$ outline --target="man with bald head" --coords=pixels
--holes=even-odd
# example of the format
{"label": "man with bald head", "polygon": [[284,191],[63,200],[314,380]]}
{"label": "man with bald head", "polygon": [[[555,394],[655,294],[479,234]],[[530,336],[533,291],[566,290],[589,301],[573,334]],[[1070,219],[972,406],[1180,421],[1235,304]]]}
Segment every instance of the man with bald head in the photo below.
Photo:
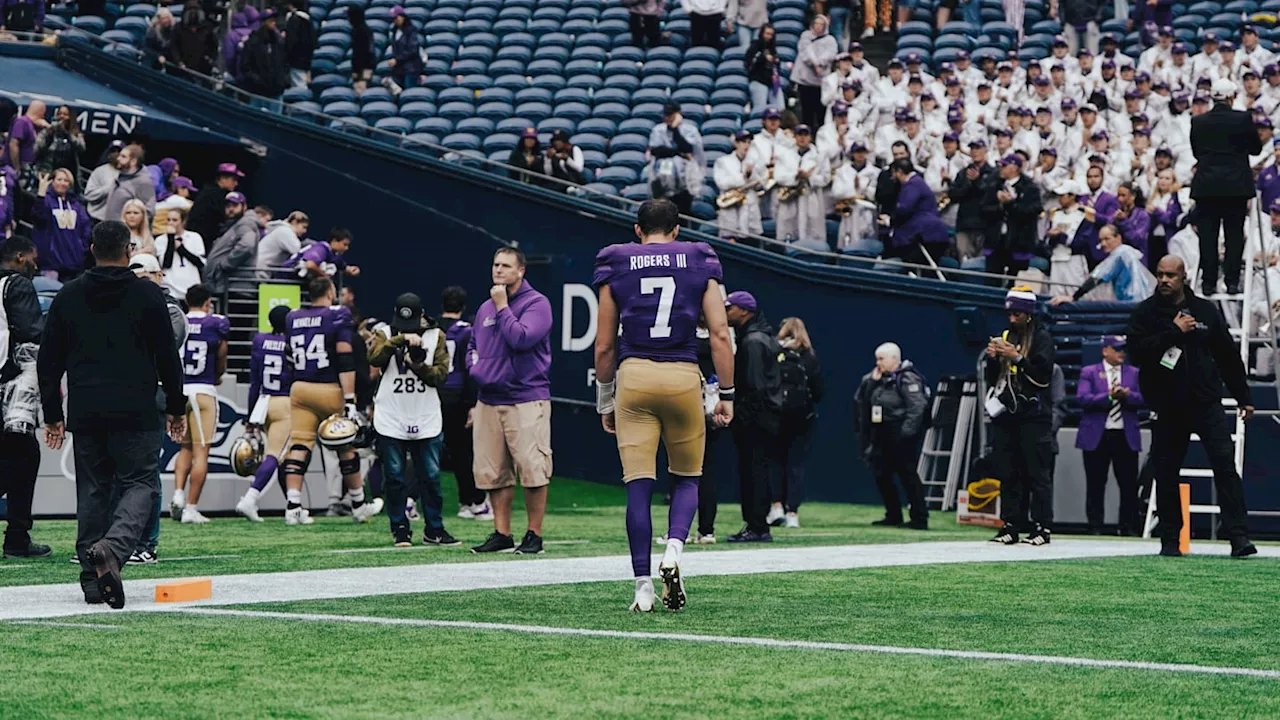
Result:
{"label": "man with bald head", "polygon": [[3,145],[3,154],[0,154],[0,166],[8,165],[12,167],[17,175],[21,178],[25,169],[34,163],[36,151],[35,146],[38,133],[50,125],[46,118],[46,104],[39,100],[32,100],[24,114],[15,118],[12,125],[9,129],[7,142]]}
{"label": "man with bald head", "polygon": [[1242,482],[1235,466],[1232,436],[1235,426],[1229,422],[1222,406],[1224,381],[1230,396],[1237,400],[1239,416],[1247,422],[1254,410],[1238,345],[1231,337],[1222,314],[1212,302],[1196,295],[1188,286],[1184,262],[1175,255],[1165,255],[1156,268],[1156,293],[1133,310],[1127,332],[1127,349],[1132,364],[1139,368],[1139,385],[1150,409],[1158,414],[1152,426],[1151,458],[1155,476],[1162,556],[1180,557],[1178,539],[1182,524],[1179,493],[1180,471],[1192,433],[1198,434],[1211,463],[1221,511],[1222,529],[1230,540],[1232,557],[1244,557],[1258,552],[1247,536],[1245,500]]}

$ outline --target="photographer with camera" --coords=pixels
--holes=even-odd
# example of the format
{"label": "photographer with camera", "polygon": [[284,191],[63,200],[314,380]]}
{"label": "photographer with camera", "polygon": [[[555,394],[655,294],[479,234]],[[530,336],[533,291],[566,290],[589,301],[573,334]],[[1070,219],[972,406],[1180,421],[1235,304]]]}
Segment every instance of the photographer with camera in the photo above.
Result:
{"label": "photographer with camera", "polygon": [[[405,515],[407,494],[410,488],[419,489],[423,496],[419,500],[425,524],[423,542],[427,545],[456,545],[460,543],[445,530],[442,518],[443,503],[440,480],[440,453],[443,435],[443,416],[437,388],[444,384],[449,374],[449,354],[444,332],[424,317],[420,297],[407,292],[397,298],[394,316],[390,325],[379,324],[375,330],[368,356],[370,365],[381,370],[380,384],[375,396],[374,428],[377,432],[379,456],[384,466],[384,490],[388,517],[396,548],[412,546],[411,526]],[[410,462],[416,477],[411,480],[407,475]]]}
{"label": "photographer with camera", "polygon": [[[585,162],[583,152],[580,148],[571,144],[569,134],[562,130],[554,132],[549,148],[545,151],[544,170],[545,174],[567,183],[575,185],[581,185],[587,183],[583,173]],[[557,183],[556,190],[564,191],[564,187]]]}

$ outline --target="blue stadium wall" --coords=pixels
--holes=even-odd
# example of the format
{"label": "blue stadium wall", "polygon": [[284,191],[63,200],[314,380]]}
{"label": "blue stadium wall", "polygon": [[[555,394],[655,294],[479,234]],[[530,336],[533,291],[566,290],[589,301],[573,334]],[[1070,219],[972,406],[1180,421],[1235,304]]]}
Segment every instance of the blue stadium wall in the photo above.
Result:
{"label": "blue stadium wall", "polygon": [[[611,439],[601,431],[591,403],[591,317],[595,311],[589,287],[593,257],[602,245],[633,240],[630,213],[578,203],[560,194],[516,184],[487,172],[415,156],[367,139],[336,135],[318,127],[256,110],[90,49],[72,46],[61,49],[59,61],[67,68],[196,124],[237,137],[259,157],[248,188],[251,202],[267,202],[281,215],[295,207],[310,213],[316,237],[335,224],[349,227],[358,239],[350,257],[365,273],[356,286],[362,311],[371,317],[388,312],[397,293],[417,291],[432,308],[443,285],[462,284],[476,305],[488,295],[491,253],[503,242],[517,242],[530,258],[528,280],[551,299],[557,321],[553,331],[553,392],[560,400],[552,416],[556,474],[610,483],[619,483],[619,464]],[[897,341],[928,377],[972,373],[977,354],[989,333],[1003,327],[1000,292],[973,285],[910,280],[880,273],[807,264],[750,248],[717,243],[729,289],[752,290],[772,323],[792,314],[805,319],[824,367],[827,390],[808,467],[808,497],[814,500],[879,502],[872,479],[858,458],[852,424],[852,398],[860,377],[872,366],[874,348],[883,341]],[[1251,452],[1246,474],[1251,500],[1263,507],[1280,507],[1280,496],[1265,483],[1269,461],[1262,453],[1278,429],[1269,421],[1250,427]],[[718,484],[725,499],[737,497],[730,443],[721,443]]]}

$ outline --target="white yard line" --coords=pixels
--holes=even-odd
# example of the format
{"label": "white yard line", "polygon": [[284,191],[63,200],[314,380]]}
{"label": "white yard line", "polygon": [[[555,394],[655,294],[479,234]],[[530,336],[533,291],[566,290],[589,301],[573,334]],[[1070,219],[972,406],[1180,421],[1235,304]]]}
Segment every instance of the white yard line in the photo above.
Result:
{"label": "white yard line", "polygon": [[788,649],[920,656],[957,659],[1045,664],[1092,668],[1133,670],[1280,679],[1280,671],[1248,668],[1098,659],[1079,657],[855,644],[679,633],[657,633],[478,622],[294,613],[188,607],[175,609],[185,614],[319,622],[347,623],[523,633],[529,634],[635,640],[651,640]]}
{"label": "white yard line", "polygon": [[20,625],[39,626],[61,628],[84,629],[109,630],[116,630],[121,629],[121,626],[115,625],[84,623],[76,623],[49,621],[31,620],[16,620],[5,623],[11,625]]}
{"label": "white yard line", "polygon": [[[525,559],[507,555],[486,561],[213,576],[213,599],[192,603],[198,605],[229,605],[434,592],[538,586],[586,582],[632,580],[628,556],[558,558],[545,556]],[[690,552],[685,554],[681,568],[687,577],[857,569],[875,567],[1096,558],[1155,554],[1159,546],[1154,542],[1082,540],[1059,540],[1046,547],[999,546],[984,542],[965,541],[782,548],[778,547]],[[0,588],[0,620],[54,618],[112,611],[102,606],[86,606],[78,584],[16,586]],[[162,609],[171,605],[154,603],[155,586],[173,579],[126,580],[127,611]],[[1230,551],[1226,543],[1195,545],[1196,554],[1225,555]],[[1262,546],[1260,556],[1280,558],[1280,546]]]}
{"label": "white yard line", "polygon": [[233,559],[241,557],[233,553],[228,555],[208,555],[168,558],[164,557],[158,558],[158,562],[182,562],[200,560]]}

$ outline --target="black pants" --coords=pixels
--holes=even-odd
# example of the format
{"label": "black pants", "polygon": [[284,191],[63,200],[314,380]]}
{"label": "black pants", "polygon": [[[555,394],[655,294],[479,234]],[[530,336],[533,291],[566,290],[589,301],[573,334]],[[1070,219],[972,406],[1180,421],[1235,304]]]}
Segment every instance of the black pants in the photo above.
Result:
{"label": "black pants", "polygon": [[38,441],[34,435],[7,432],[0,434],[0,493],[7,495],[7,525],[3,547],[16,550],[26,550],[30,542],[30,531],[32,527],[32,503],[40,462],[40,451]]}
{"label": "black pants", "polygon": [[[1053,522],[1051,425],[1048,419],[1028,421],[1010,417],[1002,422],[990,425],[991,465],[992,475],[1000,481],[1001,515],[1006,524],[1016,530],[1025,527],[1029,532],[1037,527],[1050,530]],[[1033,524],[1026,528],[1028,510]]]}
{"label": "black pants", "polygon": [[638,47],[644,47],[646,38],[650,47],[660,46],[662,39],[660,29],[660,18],[655,16],[631,13],[629,19],[632,44]]}
{"label": "black pants", "polygon": [[723,13],[708,15],[689,13],[691,42],[691,47],[706,46],[719,49],[721,45],[721,37],[720,28],[724,21]]}
{"label": "black pants", "polygon": [[1140,533],[1142,527],[1139,516],[1137,486],[1138,466],[1138,453],[1130,447],[1123,430],[1106,430],[1096,449],[1083,451],[1083,460],[1087,483],[1086,506],[1087,522],[1091,529],[1100,528],[1104,523],[1105,492],[1110,469],[1114,468],[1120,495],[1119,526],[1122,532]]}
{"label": "black pants", "polygon": [[[76,477],[78,526],[76,548],[82,566],[81,585],[96,578],[96,572],[87,559],[87,548],[103,540],[122,567],[138,546],[159,495],[157,467],[161,435],[153,430],[75,431],[73,444]],[[118,493],[118,500],[112,509],[112,491]]]}
{"label": "black pants", "polygon": [[902,522],[902,504],[894,478],[896,473],[906,493],[911,521],[926,522],[928,518],[928,509],[923,485],[917,471],[919,456],[918,445],[919,437],[901,437],[894,428],[883,428],[874,442],[872,465],[876,483],[884,504],[886,519],[895,522]]}
{"label": "black pants", "polygon": [[770,531],[766,519],[770,503],[771,476],[775,473],[776,453],[772,449],[776,443],[775,434],[754,423],[742,423],[735,421],[732,426],[737,453],[741,498],[742,514],[747,530],[762,534]]}
{"label": "black pants", "polygon": [[473,464],[473,439],[472,430],[466,426],[467,416],[471,407],[460,402],[445,402],[442,406],[444,440],[448,462],[441,464],[454,473],[458,489],[459,503],[463,505],[476,505],[484,502],[485,492],[477,490],[474,479]]}
{"label": "black pants", "polygon": [[818,128],[822,125],[826,109],[821,100],[821,85],[814,85],[796,84],[797,91],[800,103],[801,122],[810,127],[812,133],[816,136]]}
{"label": "black pants", "polygon": [[774,474],[771,495],[772,502],[782,502],[786,512],[796,512],[803,501],[806,463],[815,423],[812,419],[799,419],[797,420],[784,420],[778,441],[779,459],[779,472]]}
{"label": "black pants", "polygon": [[713,535],[718,508],[717,504],[716,475],[717,464],[715,458],[715,454],[720,438],[726,433],[721,429],[714,429],[707,427],[702,477],[699,482],[698,491],[698,505],[697,532],[702,535]]}
{"label": "black pants", "polygon": [[1242,260],[1244,244],[1244,224],[1247,213],[1247,198],[1201,198],[1196,201],[1199,217],[1196,227],[1200,242],[1200,266],[1202,270],[1204,294],[1212,294],[1215,290],[1218,278],[1218,259],[1217,245],[1220,226],[1225,240],[1225,252],[1222,272],[1228,286],[1239,284],[1241,276]]}
{"label": "black pants", "polygon": [[[930,265],[930,258],[936,263],[948,251],[949,245],[943,244],[933,244],[926,246],[914,241],[901,245],[886,244],[881,257],[888,259],[899,259],[905,263],[926,266]],[[912,269],[919,275],[923,277],[936,277],[936,273],[930,270]],[[924,254],[927,249],[928,255]]]}
{"label": "black pants", "polygon": [[1177,413],[1160,413],[1152,428],[1152,460],[1155,471],[1157,511],[1160,518],[1162,544],[1176,545],[1182,525],[1179,488],[1181,467],[1193,432],[1199,435],[1213,470],[1223,532],[1230,539],[1247,537],[1246,512],[1243,485],[1234,463],[1234,448],[1231,438],[1233,427],[1222,407],[1216,404],[1181,408]]}

